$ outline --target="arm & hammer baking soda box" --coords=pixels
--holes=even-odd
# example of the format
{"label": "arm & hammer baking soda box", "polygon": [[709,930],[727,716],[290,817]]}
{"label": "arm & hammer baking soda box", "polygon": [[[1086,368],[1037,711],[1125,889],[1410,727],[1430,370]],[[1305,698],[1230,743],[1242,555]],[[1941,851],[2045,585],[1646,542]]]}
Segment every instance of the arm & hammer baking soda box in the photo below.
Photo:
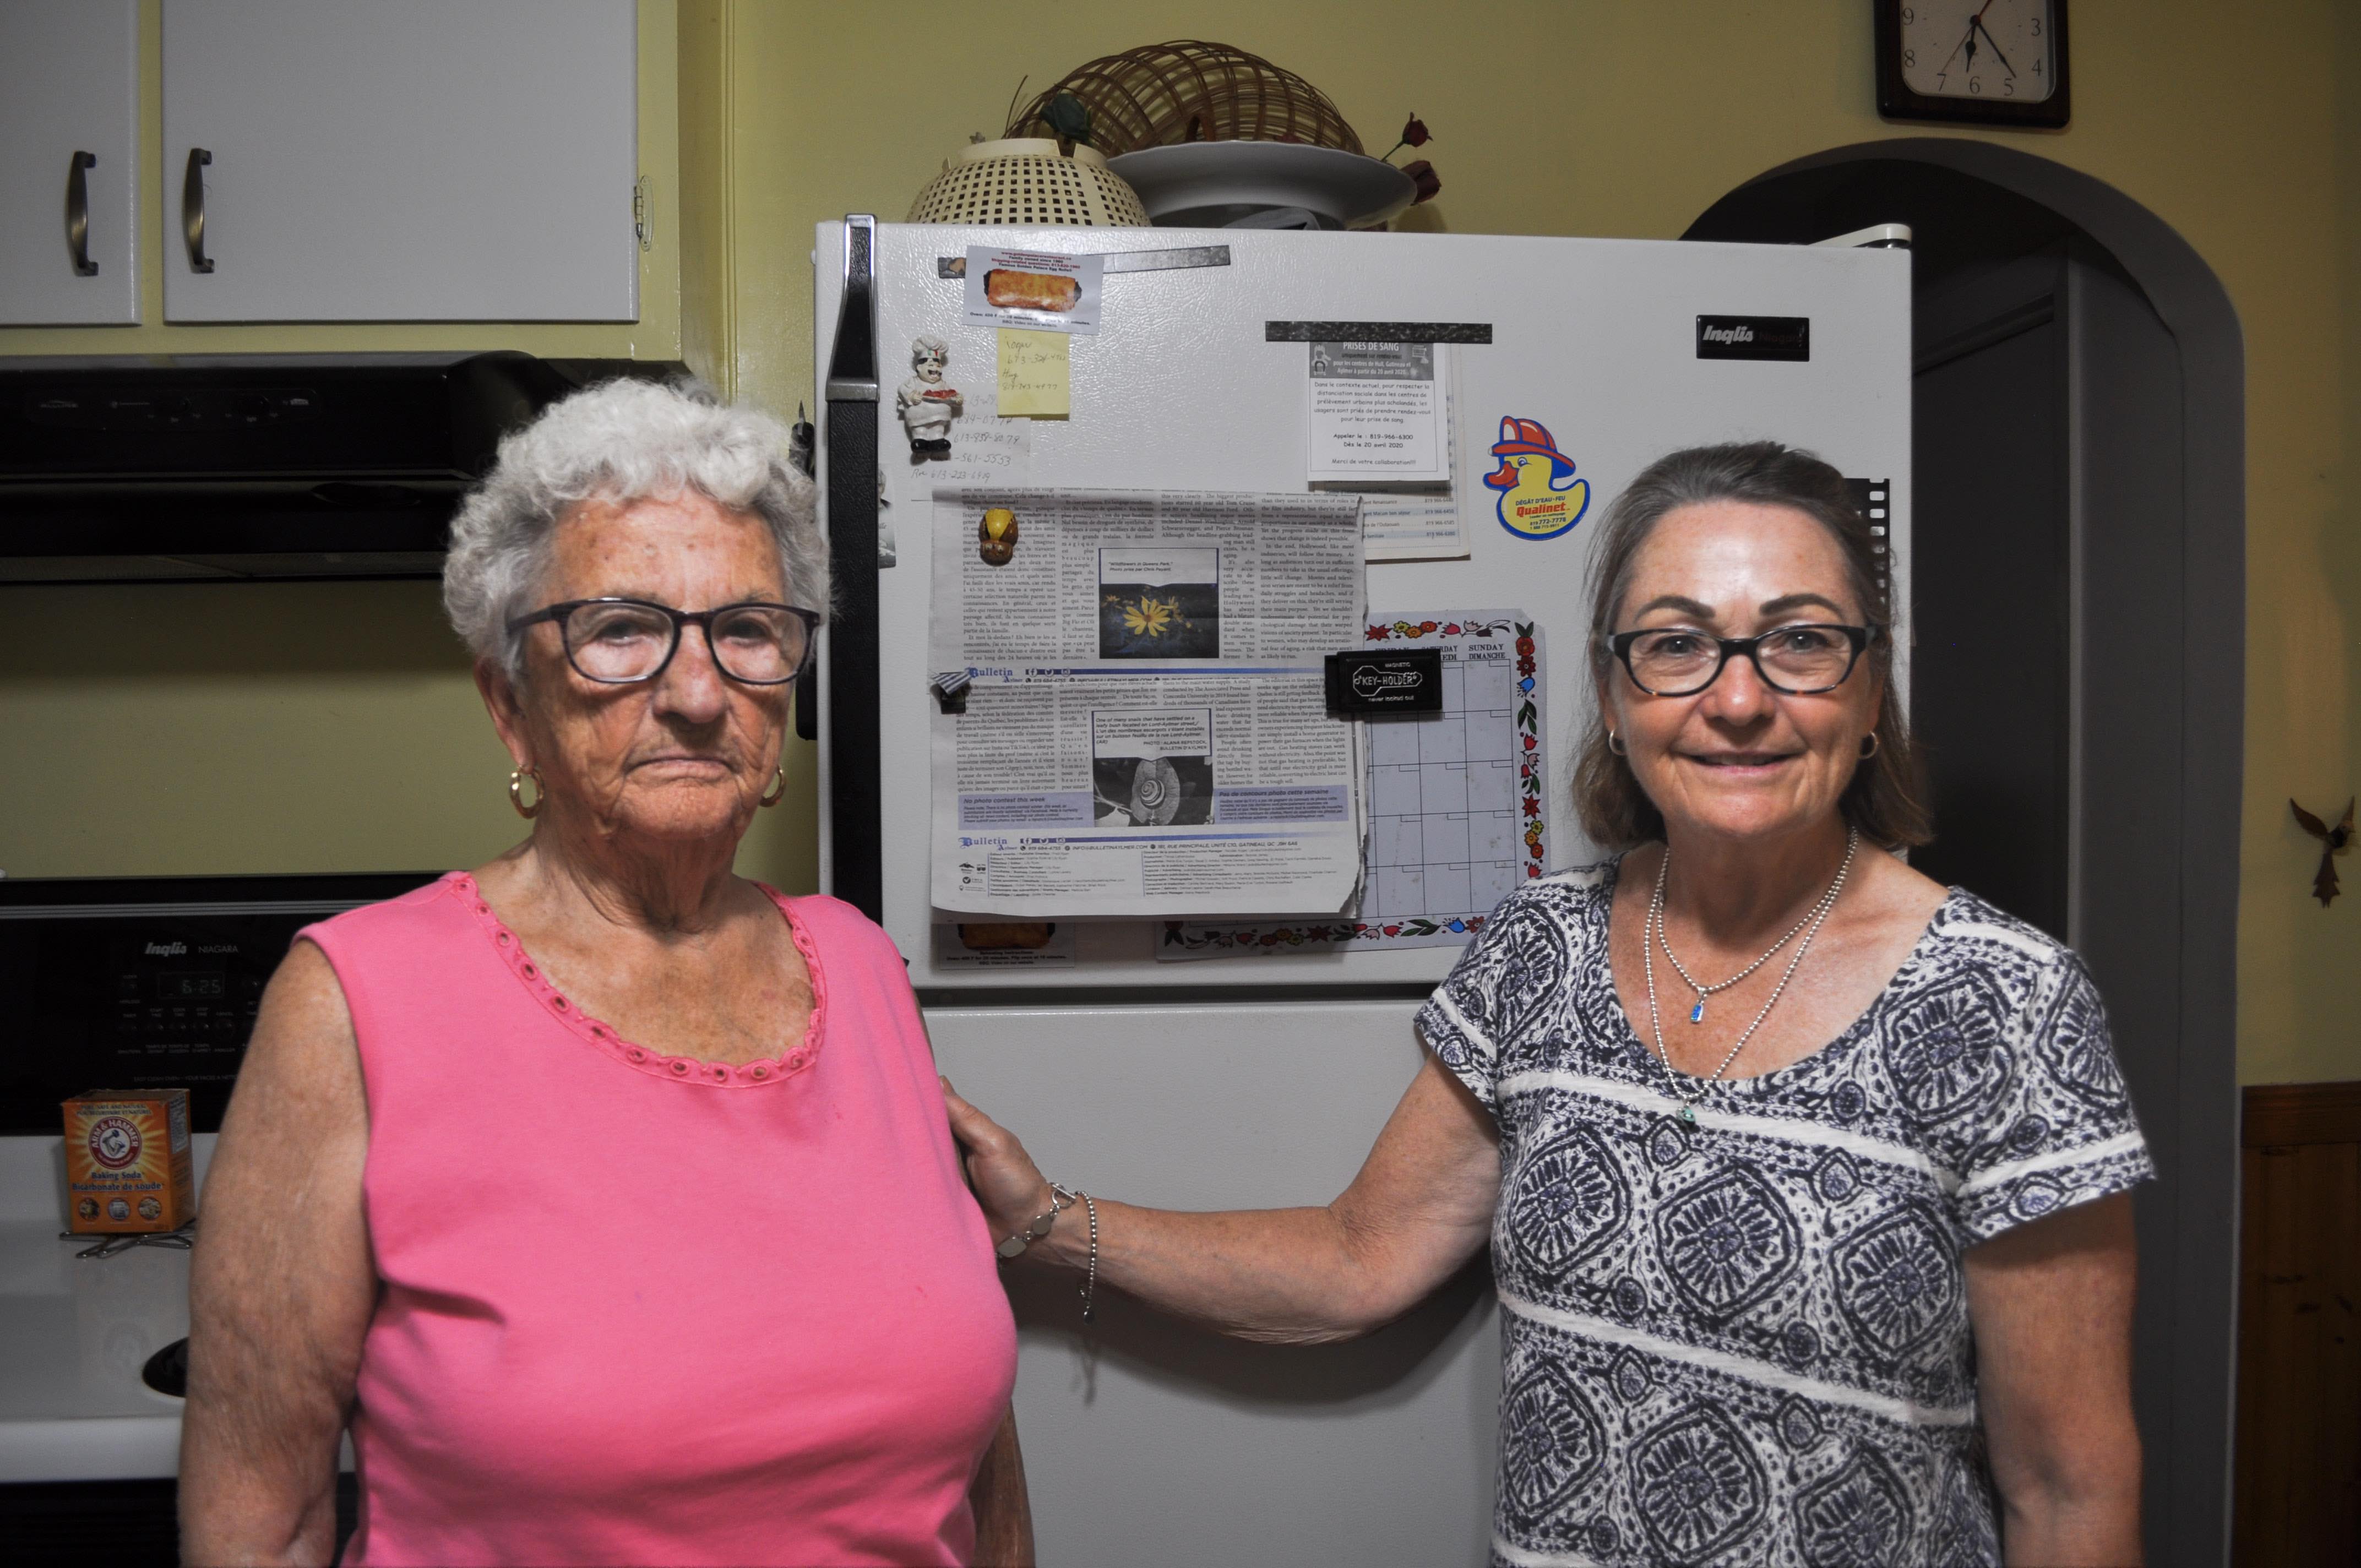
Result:
{"label": "arm & hammer baking soda box", "polygon": [[195,1204],[188,1090],[110,1091],[100,1088],[62,1102],[71,1231],[77,1233],[111,1234],[173,1231],[193,1217]]}

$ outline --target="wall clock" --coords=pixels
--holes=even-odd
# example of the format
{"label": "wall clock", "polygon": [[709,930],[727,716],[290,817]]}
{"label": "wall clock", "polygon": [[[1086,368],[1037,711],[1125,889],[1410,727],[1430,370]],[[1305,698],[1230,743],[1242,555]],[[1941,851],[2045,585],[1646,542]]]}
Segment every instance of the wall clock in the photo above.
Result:
{"label": "wall clock", "polygon": [[2067,0],[1873,0],[1879,111],[1887,118],[2004,126],[2060,127],[2068,124],[2070,109],[2067,44]]}

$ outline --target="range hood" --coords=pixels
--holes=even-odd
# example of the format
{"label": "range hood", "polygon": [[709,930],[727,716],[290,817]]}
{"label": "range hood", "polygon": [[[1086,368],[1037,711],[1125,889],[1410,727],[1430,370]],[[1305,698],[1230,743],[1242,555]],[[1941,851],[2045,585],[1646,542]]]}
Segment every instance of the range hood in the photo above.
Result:
{"label": "range hood", "polygon": [[679,365],[613,360],[551,360],[514,352],[464,354],[55,357],[0,359],[0,584],[435,576],[440,572],[449,521],[462,494],[489,466],[500,437],[577,388],[620,375],[662,378],[679,373]]}

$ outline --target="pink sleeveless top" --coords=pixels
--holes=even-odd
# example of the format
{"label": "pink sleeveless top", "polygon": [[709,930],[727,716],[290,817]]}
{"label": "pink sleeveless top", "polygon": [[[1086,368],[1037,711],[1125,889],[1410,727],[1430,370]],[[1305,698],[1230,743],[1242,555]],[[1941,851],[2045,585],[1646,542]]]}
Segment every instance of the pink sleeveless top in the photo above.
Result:
{"label": "pink sleeveless top", "polygon": [[1012,1392],[1016,1336],[984,1223],[963,1185],[929,1051],[900,957],[880,928],[833,898],[778,896],[818,998],[807,1036],[779,1057],[732,1067],[669,1057],[619,1036],[553,988],[463,873],[305,929],[334,966],[355,1021],[369,1111],[365,1209],[383,1291],[364,1343],[353,1431],[362,1502],[346,1563],[957,1564],[969,1561],[974,1531],[965,1493]]}

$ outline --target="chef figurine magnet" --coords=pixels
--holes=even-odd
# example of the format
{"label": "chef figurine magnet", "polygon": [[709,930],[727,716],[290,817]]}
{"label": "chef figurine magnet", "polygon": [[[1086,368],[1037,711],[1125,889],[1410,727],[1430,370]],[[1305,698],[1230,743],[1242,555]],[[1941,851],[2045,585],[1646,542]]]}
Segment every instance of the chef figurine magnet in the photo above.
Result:
{"label": "chef figurine magnet", "polygon": [[952,422],[963,411],[962,394],[943,381],[949,345],[939,337],[921,334],[912,344],[913,375],[899,385],[896,395],[897,410],[908,433],[914,461],[948,457],[951,448],[950,434]]}

